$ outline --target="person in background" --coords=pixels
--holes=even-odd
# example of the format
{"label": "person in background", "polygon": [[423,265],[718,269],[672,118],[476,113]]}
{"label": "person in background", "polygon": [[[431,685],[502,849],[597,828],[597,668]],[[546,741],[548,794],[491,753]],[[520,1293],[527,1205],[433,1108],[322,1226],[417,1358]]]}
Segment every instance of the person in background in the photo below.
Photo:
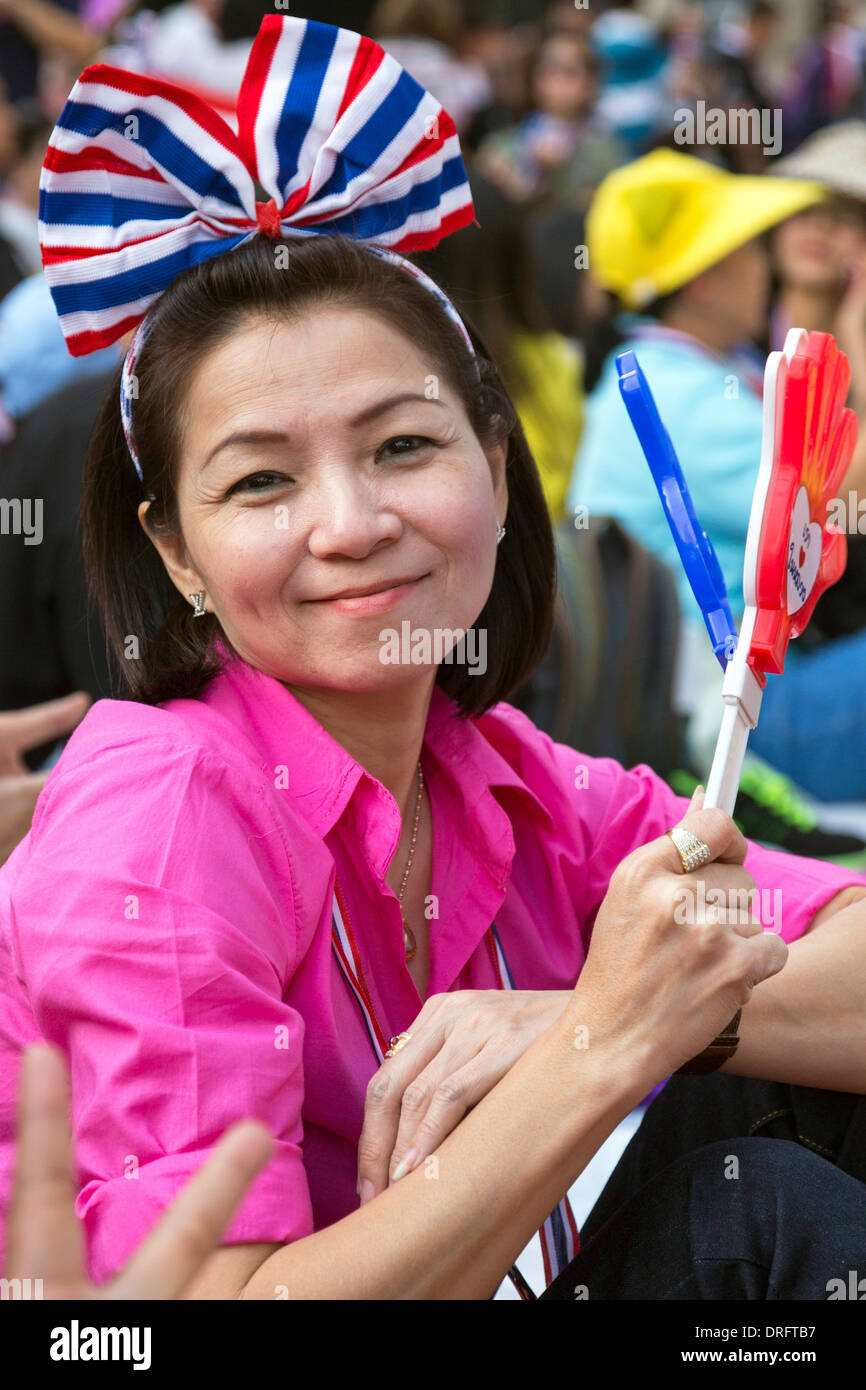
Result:
{"label": "person in background", "polygon": [[31,269],[27,256],[22,256],[14,232],[3,224],[3,204],[7,193],[6,185],[19,157],[22,126],[22,119],[18,110],[9,98],[5,82],[0,76],[0,301]]}
{"label": "person in background", "polygon": [[473,199],[479,226],[467,226],[430,251],[413,256],[474,324],[501,371],[512,396],[539,473],[552,520],[558,521],[564,514],[565,495],[582,425],[582,362],[576,347],[563,335],[553,330],[538,295],[524,214],[504,197],[496,186],[472,172]]}
{"label": "person in background", "polygon": [[482,65],[490,86],[489,99],[475,114],[461,133],[461,144],[466,154],[472,154],[486,137],[496,131],[512,125],[526,114],[530,105],[529,76],[537,38],[534,26],[507,24],[496,7],[496,0],[465,0],[463,5],[464,25],[460,42],[460,54],[466,61]]}
{"label": "person in background", "polygon": [[820,597],[810,627],[833,640],[866,626],[866,514],[866,502],[861,510],[857,499],[866,495],[866,121],[847,121],[830,126],[808,139],[795,153],[780,160],[772,167],[773,174],[814,179],[825,187],[829,197],[781,224],[772,237],[777,291],[772,315],[769,347],[780,349],[791,325],[832,333],[851,365],[850,405],[858,415],[859,438],[842,498],[846,504],[848,563],[843,577]]}
{"label": "person in background", "polygon": [[13,436],[16,422],[63,385],[100,375],[118,363],[118,352],[113,348],[103,349],[89,357],[72,357],[67,351],[46,280],[40,271],[24,279],[10,291],[0,305],[0,410],[4,422],[0,442],[7,442]]}
{"label": "person in background", "polygon": [[50,774],[50,766],[34,772],[30,770],[26,755],[33,749],[51,744],[60,737],[68,735],[84,716],[92,701],[86,691],[76,691],[61,698],[30,707],[0,713],[0,864],[4,863],[30,829],[36,802]]}
{"label": "person in background", "polygon": [[774,106],[774,94],[769,88],[764,72],[763,65],[778,36],[780,14],[776,5],[767,0],[749,0],[736,20],[722,20],[715,28],[709,42],[710,60],[721,82],[726,104],[732,107],[766,108]]}
{"label": "person in background", "polygon": [[0,0],[0,78],[4,83],[11,101],[25,114],[32,117],[39,107],[38,92],[41,62],[47,49],[62,50],[81,66],[93,57],[99,47],[99,35],[81,21],[79,0],[23,0]]}
{"label": "person in background", "polygon": [[192,90],[212,105],[229,123],[233,125],[234,100],[262,14],[261,0],[183,0],[155,13],[156,7],[148,5],[115,27],[111,41],[100,56],[103,61],[122,68],[150,74]]}
{"label": "person in background", "polygon": [[7,84],[0,77],[0,186],[7,179],[17,160],[19,153],[22,118],[21,114],[10,98]]}
{"label": "person in background", "polygon": [[[6,535],[0,546],[0,591],[5,595],[0,610],[0,710],[13,710],[54,701],[77,689],[96,699],[113,697],[117,689],[105,655],[105,633],[85,593],[79,520],[79,502],[84,458],[95,418],[116,371],[117,354],[108,349],[109,369],[77,378],[44,399],[19,422],[14,439],[0,451],[4,496],[37,500],[40,543],[28,543],[24,535]],[[34,772],[47,765],[46,761],[59,752],[53,740],[26,747],[25,762]],[[70,362],[88,361],[69,357]]]}
{"label": "person in background", "polygon": [[[708,25],[705,7],[694,3],[678,6],[667,30],[670,59],[667,78],[668,134],[657,133],[652,145],[682,148],[675,136],[684,108],[696,112],[714,109],[727,112],[745,109],[770,110],[775,106],[770,92],[764,89],[760,61],[773,35],[776,12],[760,0],[738,24],[722,23],[715,30]],[[762,174],[768,161],[760,141],[731,139],[722,144],[695,144],[689,152],[736,172]]]}
{"label": "person in background", "polygon": [[783,112],[784,149],[787,154],[825,125],[865,113],[866,89],[866,35],[862,27],[860,6],[853,0],[821,0],[818,35],[806,44],[794,63],[782,102]]}
{"label": "person in background", "polygon": [[446,108],[460,133],[468,127],[477,113],[490,104],[493,94],[490,81],[481,62],[460,56],[458,51],[463,33],[463,19],[459,0],[379,0],[372,11],[369,22],[370,32],[393,57]]}
{"label": "person in background", "polygon": [[0,184],[0,233],[10,246],[23,277],[43,270],[38,235],[39,182],[42,162],[52,126],[42,120],[28,124],[22,122],[19,126],[15,153]]}
{"label": "person in background", "polygon": [[616,4],[603,10],[593,26],[592,41],[601,65],[601,85],[598,108],[600,120],[625,144],[632,155],[644,150],[655,135],[669,125],[670,113],[665,93],[668,77],[668,55],[662,32],[650,19],[639,13],[634,0],[621,0]]}
{"label": "person in background", "polygon": [[477,166],[513,201],[526,204],[585,207],[600,179],[627,158],[627,149],[612,135],[601,128],[595,116],[598,64],[589,39],[571,29],[548,32],[536,53],[531,82],[534,108],[519,124],[492,134],[477,151]]}
{"label": "person in background", "polygon": [[[582,504],[594,515],[612,515],[640,542],[672,566],[679,586],[683,632],[678,702],[689,718],[688,741],[693,763],[702,773],[709,769],[719,718],[719,670],[650,474],[620,396],[614,355],[625,347],[635,349],[682,466],[699,517],[718,555],[735,620],[742,616],[745,542],[760,457],[762,436],[761,365],[756,355],[737,353],[738,346],[763,332],[768,308],[769,258],[761,234],[824,196],[819,184],[730,174],[684,154],[661,149],[610,175],[600,188],[587,220],[591,272],[618,301],[603,363],[588,358],[586,422],[567,504],[572,511]],[[754,752],[820,800],[835,801],[866,799],[866,744],[862,737],[862,691],[866,676],[866,642],[857,635],[806,653],[797,642],[788,649],[785,678],[769,677],[760,722],[749,742]],[[833,738],[815,739],[817,729],[833,730]]]}

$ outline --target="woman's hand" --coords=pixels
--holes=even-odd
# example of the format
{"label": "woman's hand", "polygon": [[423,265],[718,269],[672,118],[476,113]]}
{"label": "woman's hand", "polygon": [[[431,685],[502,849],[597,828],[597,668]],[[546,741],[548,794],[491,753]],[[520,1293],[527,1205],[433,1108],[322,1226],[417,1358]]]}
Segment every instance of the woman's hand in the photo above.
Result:
{"label": "woman's hand", "polygon": [[530,1045],[561,1015],[571,996],[570,992],[480,990],[432,995],[408,1029],[412,1039],[381,1066],[368,1084],[363,1127],[358,1146],[358,1187],[362,1205],[424,1161],[465,1116],[497,1083]]}
{"label": "woman's hand", "polygon": [[749,999],[754,986],[783,969],[789,949],[779,936],[765,931],[751,913],[756,885],[743,866],[748,844],[730,817],[719,809],[701,809],[704,793],[699,789],[680,824],[707,843],[713,859],[696,871],[684,874],[679,852],[666,834],[630,853],[615,870],[595,921],[588,955],[566,1011],[567,1021],[575,1027],[575,1047],[606,1046],[633,1068],[636,1064],[648,1088],[701,1052]]}
{"label": "woman's hand", "polygon": [[35,1045],[24,1050],[19,1091],[19,1126],[15,1173],[8,1226],[7,1279],[41,1279],[43,1299],[167,1300],[177,1298],[206,1262],[252,1180],[270,1156],[274,1144],[265,1126],[247,1119],[229,1128],[210,1158],[192,1178],[125,1267],[111,1282],[99,1288],[85,1274],[84,1231],[74,1212],[75,1187],[72,1175],[68,1074],[63,1056],[49,1046]]}

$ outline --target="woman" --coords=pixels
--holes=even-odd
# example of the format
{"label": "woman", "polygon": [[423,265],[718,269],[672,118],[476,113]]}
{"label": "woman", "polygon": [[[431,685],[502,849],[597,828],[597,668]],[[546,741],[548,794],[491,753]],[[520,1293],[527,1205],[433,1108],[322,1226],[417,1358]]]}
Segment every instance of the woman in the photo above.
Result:
{"label": "woman", "polygon": [[[659,1221],[659,1202],[630,1204],[617,1238],[578,1255],[563,1194],[610,1131],[658,1081],[689,1062],[813,1086],[866,1090],[862,1056],[862,878],[748,845],[727,816],[678,799],[645,767],[627,771],[550,742],[503,699],[544,650],[553,591],[552,533],[537,475],[497,373],[436,286],[364,239],[372,224],[391,247],[422,244],[471,216],[448,117],[429,140],[430,101],[371,44],[312,22],[267,17],[238,100],[238,141],[194,101],[102,68],[83,74],[46,157],[45,257],[68,342],[86,350],[130,327],[129,304],[147,308],[124,365],[125,394],[106,399],[86,465],[82,510],[88,568],[132,699],[96,702],[71,738],[38,804],[32,830],[3,868],[2,1192],[9,1188],[12,1092],[21,1048],[42,1037],[69,1057],[89,1275],[99,1284],[115,1275],[230,1123],[250,1116],[272,1130],[275,1151],[186,1295],[207,1298],[488,1298],[541,1223],[560,1294],[593,1265],[593,1296],[628,1296],[629,1279],[658,1290],[658,1263],[633,1262],[627,1277],[598,1257],[631,1249],[629,1231]],[[713,1229],[715,1253],[736,1255],[752,1298],[758,1245],[796,1296],[816,1296],[839,1259],[864,1255],[866,1196],[856,1178],[797,1146],[724,1138],[724,1148],[751,1157],[735,1252],[727,1224]],[[69,244],[72,183],[104,141],[102,174],[139,178],[145,155],[117,144],[130,104],[153,119],[150,202],[169,224],[142,241],[100,192],[85,264]],[[655,1195],[689,1238],[735,1197],[712,1144],[684,1157]],[[750,911],[756,885],[784,888],[784,922],[764,933]],[[670,1245],[665,1287],[692,1277],[689,1241]],[[697,930],[682,918],[710,888],[724,890]],[[187,158],[191,134],[215,161],[205,171]],[[316,129],[291,103],[313,97],[318,80]],[[748,1000],[739,1048],[724,1026]],[[686,849],[661,832],[685,814]],[[682,1180],[701,1189],[682,1224]],[[356,241],[334,234],[351,210]],[[809,1261],[787,1241],[789,1225],[807,1245]],[[312,217],[320,235],[291,234]]]}
{"label": "woman", "polygon": [[510,199],[522,204],[585,207],[595,186],[613,168],[627,160],[627,149],[608,131],[600,127],[592,115],[597,93],[598,64],[590,39],[575,31],[557,30],[544,36],[536,56],[531,80],[535,109],[517,125],[494,133],[481,143],[477,153],[478,166]]}

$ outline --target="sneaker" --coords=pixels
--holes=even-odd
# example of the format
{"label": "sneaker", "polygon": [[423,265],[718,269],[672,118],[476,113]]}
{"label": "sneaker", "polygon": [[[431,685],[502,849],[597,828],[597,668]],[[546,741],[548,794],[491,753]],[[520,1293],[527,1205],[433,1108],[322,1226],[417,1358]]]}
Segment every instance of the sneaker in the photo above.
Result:
{"label": "sneaker", "polygon": [[[819,827],[815,813],[799,798],[794,782],[756,759],[748,763],[742,770],[733,819],[746,838],[802,856],[831,861],[856,870],[866,867],[866,841],[855,835]],[[701,779],[687,769],[676,769],[667,780],[677,795],[690,796]]]}

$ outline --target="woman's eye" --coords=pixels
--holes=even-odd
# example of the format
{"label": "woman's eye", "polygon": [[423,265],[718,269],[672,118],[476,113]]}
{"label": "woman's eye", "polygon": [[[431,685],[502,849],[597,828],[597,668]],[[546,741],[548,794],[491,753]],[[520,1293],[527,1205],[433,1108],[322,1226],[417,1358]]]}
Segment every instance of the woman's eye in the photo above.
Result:
{"label": "woman's eye", "polygon": [[[247,491],[258,492],[263,492],[273,485],[274,480],[282,480],[284,475],[269,471],[263,471],[249,475],[240,480],[229,489],[226,496],[230,496],[234,493]],[[259,486],[253,486],[258,482]]]}
{"label": "woman's eye", "polygon": [[420,436],[398,436],[386,442],[379,450],[377,456],[384,456],[394,458],[403,457],[421,452],[424,448],[434,446],[434,441],[428,437]]}

